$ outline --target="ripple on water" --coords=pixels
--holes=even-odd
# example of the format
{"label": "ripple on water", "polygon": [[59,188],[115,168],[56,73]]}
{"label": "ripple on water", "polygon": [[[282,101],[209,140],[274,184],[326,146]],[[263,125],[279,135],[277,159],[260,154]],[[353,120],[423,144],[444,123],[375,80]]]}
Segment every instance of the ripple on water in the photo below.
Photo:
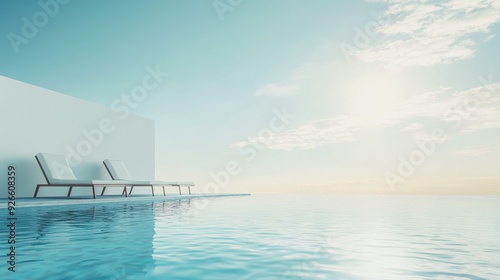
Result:
{"label": "ripple on water", "polygon": [[[500,279],[500,198],[484,197],[388,197],[252,196],[254,197],[212,199],[204,210],[194,209],[192,200],[120,203],[26,208],[19,212],[18,243],[18,271],[15,279],[264,279],[478,279]],[[5,237],[7,229],[1,228],[0,235]]]}

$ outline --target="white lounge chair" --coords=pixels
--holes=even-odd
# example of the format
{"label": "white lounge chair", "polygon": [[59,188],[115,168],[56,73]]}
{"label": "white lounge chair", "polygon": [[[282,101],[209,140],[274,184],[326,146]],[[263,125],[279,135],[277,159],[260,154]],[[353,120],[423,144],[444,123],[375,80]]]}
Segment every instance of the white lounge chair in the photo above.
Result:
{"label": "white lounge chair", "polygon": [[70,197],[73,187],[91,187],[92,189],[94,199],[96,198],[95,191],[95,187],[123,187],[122,195],[128,196],[126,186],[133,186],[134,182],[132,181],[95,180],[81,180],[76,178],[64,155],[42,153],[38,153],[35,157],[48,184],[38,184],[33,197],[37,197],[40,187],[69,187],[67,197]]}
{"label": "white lounge chair", "polygon": [[161,186],[163,189],[163,193],[165,197],[165,186],[169,186],[178,187],[179,193],[182,196],[181,186],[188,187],[189,193],[190,195],[191,193],[190,187],[195,185],[194,182],[176,182],[154,181],[135,181],[131,178],[130,174],[122,161],[118,160],[113,160],[107,159],[103,161],[103,162],[109,174],[113,180],[118,181],[132,181],[136,183],[132,186],[130,190],[129,195],[131,194],[134,186],[150,186],[152,187],[157,186]]}

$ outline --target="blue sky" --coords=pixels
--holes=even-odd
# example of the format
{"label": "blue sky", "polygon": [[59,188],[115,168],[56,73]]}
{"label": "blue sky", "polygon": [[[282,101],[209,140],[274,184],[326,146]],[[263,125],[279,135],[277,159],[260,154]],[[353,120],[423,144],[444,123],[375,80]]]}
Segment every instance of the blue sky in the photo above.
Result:
{"label": "blue sky", "polygon": [[[498,171],[500,151],[500,75],[498,50],[500,46],[500,1],[489,0],[415,1],[382,0],[378,1],[283,0],[157,1],[61,1],[0,1],[1,32],[4,36],[0,43],[0,74],[12,78],[108,106],[141,83],[149,68],[170,73],[132,112],[156,120],[157,179],[195,179],[200,189],[213,180],[209,173],[223,171],[229,161],[238,162],[239,174],[230,176],[230,183],[224,192],[281,193],[491,193],[500,190],[500,178]],[[27,20],[36,30],[25,27]],[[432,136],[446,134],[445,140]]]}

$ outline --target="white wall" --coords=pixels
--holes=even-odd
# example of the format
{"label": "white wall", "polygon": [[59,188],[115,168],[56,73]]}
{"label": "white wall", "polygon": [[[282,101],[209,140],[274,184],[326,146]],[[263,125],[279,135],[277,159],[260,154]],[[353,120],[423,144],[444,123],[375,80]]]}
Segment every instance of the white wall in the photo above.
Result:
{"label": "white wall", "polygon": [[[76,177],[83,179],[110,179],[102,163],[105,158],[120,159],[124,161],[134,179],[154,179],[155,161],[155,129],[154,121],[134,115],[130,115],[122,120],[120,116],[106,107],[1,76],[0,78],[0,198],[5,198],[7,194],[7,168],[11,163],[17,167],[17,197],[32,197],[37,184],[46,182],[34,157],[38,152],[68,154],[72,151],[83,156],[80,164],[72,155],[71,161]],[[47,188],[40,189],[39,196],[60,196],[66,194],[67,188]],[[91,195],[91,188],[74,188],[72,195]],[[94,143],[90,142],[83,132],[94,132]],[[121,192],[116,188],[108,188],[105,193],[116,194]],[[147,188],[137,188],[137,192],[147,193]],[[96,129],[104,131],[100,140]]]}

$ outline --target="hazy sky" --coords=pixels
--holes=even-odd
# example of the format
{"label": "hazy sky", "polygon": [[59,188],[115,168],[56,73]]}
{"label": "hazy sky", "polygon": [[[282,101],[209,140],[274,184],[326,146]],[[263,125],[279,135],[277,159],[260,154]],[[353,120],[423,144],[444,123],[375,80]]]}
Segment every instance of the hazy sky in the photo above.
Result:
{"label": "hazy sky", "polygon": [[129,96],[151,71],[160,74],[161,86],[149,92],[144,100],[135,103],[132,112],[156,120],[157,179],[193,179],[201,189],[213,180],[209,173],[225,170],[227,165],[237,165],[224,192],[287,193],[500,193],[500,0],[405,1],[399,0],[362,1],[356,0],[243,0],[143,1],[121,0],[25,1],[5,0],[0,2],[0,74],[12,78],[108,106],[123,104],[122,96]]}

